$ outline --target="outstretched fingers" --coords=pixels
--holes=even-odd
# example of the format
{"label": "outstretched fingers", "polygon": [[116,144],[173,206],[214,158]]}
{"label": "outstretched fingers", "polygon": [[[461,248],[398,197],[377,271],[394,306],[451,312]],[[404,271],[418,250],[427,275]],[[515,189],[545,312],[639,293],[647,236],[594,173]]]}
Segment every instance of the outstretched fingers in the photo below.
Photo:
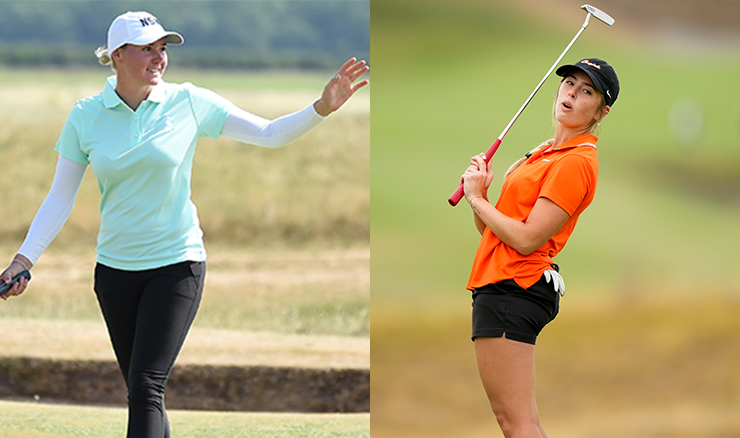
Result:
{"label": "outstretched fingers", "polygon": [[[335,81],[346,77],[352,84],[361,76],[369,71],[369,67],[365,60],[356,61],[358,60],[353,57],[343,64],[335,77]],[[365,85],[370,81],[365,80],[360,83],[354,85],[358,89]]]}

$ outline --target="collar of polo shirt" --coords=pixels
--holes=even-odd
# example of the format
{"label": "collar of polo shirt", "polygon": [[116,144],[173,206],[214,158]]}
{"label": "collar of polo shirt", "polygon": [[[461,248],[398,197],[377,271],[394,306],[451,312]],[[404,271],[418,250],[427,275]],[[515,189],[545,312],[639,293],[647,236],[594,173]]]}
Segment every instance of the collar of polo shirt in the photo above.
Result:
{"label": "collar of polo shirt", "polygon": [[[115,75],[107,78],[103,93],[103,100],[105,107],[109,109],[121,104],[126,105],[118,95],[115,90],[117,82],[117,78]],[[164,101],[166,92],[165,89],[165,83],[161,82],[160,84],[153,86],[146,100],[151,102],[160,103]]]}

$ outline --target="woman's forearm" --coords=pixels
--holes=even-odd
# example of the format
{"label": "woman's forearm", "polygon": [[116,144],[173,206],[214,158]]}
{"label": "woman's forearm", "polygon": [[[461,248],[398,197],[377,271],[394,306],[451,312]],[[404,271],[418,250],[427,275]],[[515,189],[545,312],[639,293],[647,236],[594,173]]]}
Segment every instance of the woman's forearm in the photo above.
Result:
{"label": "woman's forearm", "polygon": [[246,143],[269,148],[278,148],[302,136],[326,119],[318,114],[312,105],[299,111],[285,115],[273,120],[266,119],[237,108],[233,109],[228,116],[221,134],[228,138]]}
{"label": "woman's forearm", "polygon": [[526,221],[523,222],[509,217],[503,214],[487,201],[481,197],[477,197],[470,200],[470,205],[477,218],[507,245],[524,255],[528,255],[542,246],[565,224],[569,217],[568,213],[547,198],[539,198]]}
{"label": "woman's forearm", "polygon": [[[471,208],[473,211],[473,215],[474,221],[476,228],[481,235],[483,235],[487,227],[485,223],[477,213],[471,204]],[[489,200],[485,197],[483,198],[488,204]]]}
{"label": "woman's forearm", "polygon": [[73,208],[86,168],[87,167],[67,159],[60,155],[58,161],[57,168],[51,188],[46,198],[40,207],[30,227],[26,237],[18,252],[34,265],[45,249],[53,240],[62,228],[69,216]]}
{"label": "woman's forearm", "polygon": [[486,225],[474,211],[473,213],[474,221],[476,228],[482,236],[484,232],[487,227]]}

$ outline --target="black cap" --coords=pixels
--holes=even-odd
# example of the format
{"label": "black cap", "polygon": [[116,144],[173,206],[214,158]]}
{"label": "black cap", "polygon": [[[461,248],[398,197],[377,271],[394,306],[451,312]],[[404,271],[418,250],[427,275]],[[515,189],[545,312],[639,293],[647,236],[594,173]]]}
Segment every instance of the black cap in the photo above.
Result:
{"label": "black cap", "polygon": [[614,70],[609,64],[602,60],[597,58],[588,58],[571,65],[564,65],[559,67],[556,71],[557,75],[563,77],[575,69],[579,69],[585,72],[592,81],[596,89],[600,91],[604,96],[607,105],[612,106],[616,100],[619,93],[619,82],[616,74]]}

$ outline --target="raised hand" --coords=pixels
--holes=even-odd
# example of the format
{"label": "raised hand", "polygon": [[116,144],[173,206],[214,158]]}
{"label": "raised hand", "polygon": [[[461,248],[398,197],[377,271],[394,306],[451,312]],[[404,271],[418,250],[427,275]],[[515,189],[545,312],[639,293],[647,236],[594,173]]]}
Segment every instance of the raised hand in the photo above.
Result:
{"label": "raised hand", "polygon": [[461,178],[461,182],[464,186],[465,196],[469,202],[476,197],[481,197],[487,200],[487,191],[493,179],[493,174],[490,165],[485,159],[485,154],[481,153],[472,157],[470,165]]}
{"label": "raised hand", "polygon": [[351,58],[341,67],[337,73],[324,88],[321,98],[314,103],[314,107],[318,114],[325,117],[337,110],[358,90],[370,83],[367,79],[357,82],[358,78],[367,72],[369,68],[364,60],[357,61],[356,58]]}

